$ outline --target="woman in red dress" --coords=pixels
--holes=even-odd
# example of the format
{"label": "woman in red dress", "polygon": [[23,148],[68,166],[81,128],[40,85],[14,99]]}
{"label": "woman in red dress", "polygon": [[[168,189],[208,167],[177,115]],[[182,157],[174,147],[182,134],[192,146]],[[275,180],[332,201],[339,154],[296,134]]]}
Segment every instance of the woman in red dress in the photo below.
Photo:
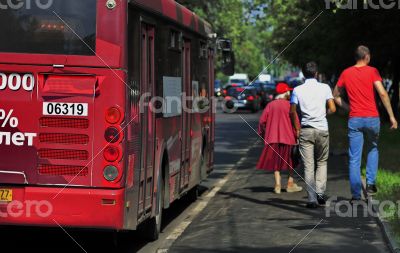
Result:
{"label": "woman in red dress", "polygon": [[261,156],[257,165],[257,169],[262,170],[270,171],[275,173],[275,186],[274,190],[276,194],[280,194],[282,189],[281,184],[281,171],[289,171],[289,175],[288,184],[286,189],[289,193],[302,191],[303,188],[294,183],[293,174],[293,169],[296,168],[297,164],[293,151],[297,144],[296,135],[289,116],[290,108],[290,92],[292,89],[286,83],[279,83],[276,88],[278,94],[275,99],[275,100],[268,104],[261,117],[259,124],[259,135],[264,138],[265,146]]}

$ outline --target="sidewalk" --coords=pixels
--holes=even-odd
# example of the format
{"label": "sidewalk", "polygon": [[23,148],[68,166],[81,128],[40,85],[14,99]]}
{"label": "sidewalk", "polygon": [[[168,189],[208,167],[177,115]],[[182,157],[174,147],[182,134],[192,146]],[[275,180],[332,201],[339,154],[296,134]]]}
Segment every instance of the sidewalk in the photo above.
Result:
{"label": "sidewalk", "polygon": [[[301,193],[274,195],[273,190],[274,183],[273,175],[255,170],[255,165],[262,148],[261,144],[250,151],[244,164],[236,169],[236,172],[200,215],[194,221],[168,252],[174,253],[201,252],[236,252],[251,253],[280,252],[284,253],[297,252],[322,252],[327,253],[332,252],[350,253],[354,252],[373,253],[389,252],[380,229],[373,217],[363,218],[362,214],[355,218],[341,218],[332,212],[330,217],[326,217],[325,208],[310,210],[305,208],[306,196],[305,190]],[[327,195],[332,196],[338,196],[339,200],[350,198],[347,171],[347,156],[332,156],[330,160],[328,190]],[[300,178],[299,185],[306,186]],[[303,172],[299,172],[302,177]]]}

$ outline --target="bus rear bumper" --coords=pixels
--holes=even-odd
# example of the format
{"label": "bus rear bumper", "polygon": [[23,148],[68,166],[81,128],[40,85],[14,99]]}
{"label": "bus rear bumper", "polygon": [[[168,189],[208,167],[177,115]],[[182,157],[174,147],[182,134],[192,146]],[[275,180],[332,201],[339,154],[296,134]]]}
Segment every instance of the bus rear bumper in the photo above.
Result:
{"label": "bus rear bumper", "polygon": [[124,201],[125,193],[124,189],[112,190],[99,189],[75,188],[25,187],[5,187],[1,186],[0,189],[5,189],[12,190],[12,202],[0,202],[0,225],[57,227],[105,229],[123,230],[124,212]]}

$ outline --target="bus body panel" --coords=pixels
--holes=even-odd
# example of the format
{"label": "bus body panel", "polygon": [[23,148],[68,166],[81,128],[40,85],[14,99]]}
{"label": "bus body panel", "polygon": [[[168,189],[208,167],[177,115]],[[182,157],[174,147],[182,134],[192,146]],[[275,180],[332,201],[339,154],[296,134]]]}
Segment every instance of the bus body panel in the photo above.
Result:
{"label": "bus body panel", "polygon": [[199,17],[188,9],[173,0],[129,0],[129,3],[136,5],[140,8],[153,13],[152,15],[156,14],[155,15],[169,19],[169,21],[175,25],[179,25],[193,32],[197,32],[200,36],[207,37],[211,32],[211,25]]}
{"label": "bus body panel", "polygon": [[[105,130],[109,125],[105,120],[105,109],[112,107],[119,107],[122,113],[125,111],[125,97],[126,87],[124,83],[127,75],[123,71],[91,68],[74,68],[66,67],[61,70],[52,67],[40,66],[0,64],[0,69],[5,76],[31,74],[36,82],[33,90],[28,92],[21,88],[16,91],[7,88],[1,92],[2,102],[0,109],[19,121],[17,128],[11,128],[9,123],[1,131],[13,133],[18,132],[35,134],[32,145],[28,145],[27,140],[20,146],[16,142],[6,146],[4,140],[0,146],[1,158],[0,171],[17,171],[26,173],[26,182],[13,176],[1,174],[0,183],[39,185],[61,185],[117,188],[125,185],[122,178],[116,183],[109,184],[102,176],[102,169],[106,164],[103,157],[103,151],[107,143],[103,136]],[[44,103],[65,103],[88,104],[88,116],[83,117],[73,116],[47,116],[42,113],[45,108]],[[123,160],[115,163],[123,170]],[[76,172],[63,174],[67,169]],[[122,149],[122,136],[119,145]],[[26,159],[15,159],[20,156]],[[61,168],[56,166],[71,166]],[[8,182],[8,176],[13,178]],[[75,86],[78,82],[82,86]],[[118,126],[121,132],[122,127]]]}
{"label": "bus body panel", "polygon": [[[60,187],[28,187],[12,186],[13,193],[19,201],[15,202],[11,205],[0,205],[1,225],[37,226],[46,227],[57,227],[59,226],[73,228],[91,228],[102,229],[123,230],[124,193],[123,189],[110,190],[106,189],[65,188],[61,193]],[[58,198],[54,198],[57,194]]]}
{"label": "bus body panel", "polygon": [[[126,71],[92,68],[76,68],[66,67],[62,69],[54,69],[53,67],[41,66],[0,64],[0,69],[2,73],[32,74],[35,79],[35,87],[30,93],[22,89],[15,91],[5,89],[0,93],[2,102],[0,109],[8,113],[12,110],[11,117],[18,119],[18,129],[2,128],[2,132],[8,131],[12,133],[16,132],[36,134],[32,146],[10,146],[0,145],[1,159],[0,171],[19,171],[25,174],[26,183],[23,176],[0,173],[0,189],[13,190],[13,203],[0,203],[0,212],[4,214],[9,213],[17,215],[0,219],[0,224],[36,226],[61,226],[81,228],[104,228],[118,230],[124,229],[125,191],[125,167],[124,153],[115,164],[120,170],[121,177],[114,182],[107,182],[103,176],[103,168],[110,163],[104,161],[103,152],[107,144],[104,138],[104,131],[109,125],[105,120],[105,109],[112,107],[119,107],[123,115],[125,111],[125,100],[127,87],[125,85]],[[43,102],[80,103],[89,103],[88,117],[75,117],[43,116]],[[61,153],[51,154],[58,150],[79,151],[87,151],[89,155],[82,161],[64,157]],[[36,216],[37,212],[26,208],[37,202],[46,203],[45,207],[50,207],[52,211],[44,217]],[[64,83],[65,78],[87,85],[79,90],[69,90],[71,83]],[[124,125],[130,122],[120,123],[121,139],[116,145],[125,151],[124,134]],[[81,168],[74,170],[73,175],[64,175],[66,168],[73,166],[89,167],[83,174]],[[38,157],[44,149],[48,155],[56,155],[51,159]],[[61,170],[57,167],[47,167],[45,171],[40,170],[41,165],[67,166]],[[58,77],[56,84],[60,84],[62,89],[48,80]],[[76,120],[85,120],[87,127],[81,127],[82,122],[75,123]],[[86,78],[93,79],[95,82],[82,82]],[[43,121],[44,118],[56,121]]]}
{"label": "bus body panel", "polygon": [[[12,97],[12,91],[0,91],[0,97],[4,103],[0,107],[7,111],[15,108],[14,114],[21,119],[21,130],[37,133],[31,149],[18,150],[2,165],[13,164],[24,173],[28,170],[26,183],[20,178],[10,178],[8,183],[0,176],[0,187],[13,190],[14,200],[22,202],[38,200],[48,201],[55,211],[46,218],[29,216],[0,218],[0,224],[47,226],[63,226],[81,228],[103,228],[117,230],[132,230],[148,218],[154,217],[161,175],[165,183],[164,208],[199,184],[212,167],[214,137],[212,108],[203,112],[195,112],[188,117],[186,132],[183,128],[183,114],[167,118],[162,113],[148,114],[152,127],[153,149],[151,156],[144,156],[143,144],[144,124],[140,101],[145,87],[149,87],[149,81],[142,76],[153,71],[154,97],[163,97],[164,77],[182,78],[182,90],[196,97],[211,98],[213,91],[213,47],[208,40],[209,25],[183,7],[171,0],[137,1],[118,1],[115,10],[107,10],[105,0],[98,0],[97,5],[97,21],[96,56],[20,54],[0,53],[0,73],[34,74],[35,78],[35,89],[27,96],[24,92]],[[109,145],[105,138],[105,129],[116,126],[121,136],[115,145],[122,153],[118,160],[111,164],[119,168],[119,177],[110,183],[104,179],[103,170],[109,163],[104,160],[104,149]],[[43,117],[43,103],[88,103],[88,117],[67,117],[67,123],[56,116]],[[46,167],[47,171],[56,170],[50,175],[39,175],[37,168],[40,164],[87,167],[85,174],[65,175],[61,167]],[[122,115],[121,123],[109,124],[105,119],[106,110],[112,107],[118,108]],[[77,161],[62,152],[63,159],[59,159],[59,149],[87,151],[87,159]],[[154,48],[147,56],[143,56],[143,40],[150,49],[153,42]],[[43,149],[53,158],[39,159],[39,149]],[[180,46],[180,37],[186,41],[186,61]],[[169,45],[171,33],[177,35],[175,48]],[[27,159],[12,164],[21,154]],[[154,61],[150,64],[143,59],[152,55]],[[152,157],[149,165],[143,162],[144,157]],[[184,66],[191,69],[184,78]],[[168,171],[163,170],[164,163],[168,164]],[[4,151],[0,144],[0,154],[9,153]],[[69,87],[67,91],[60,89],[59,84],[63,87]],[[10,205],[2,204],[0,211]],[[45,118],[46,124],[42,124],[41,119]]]}

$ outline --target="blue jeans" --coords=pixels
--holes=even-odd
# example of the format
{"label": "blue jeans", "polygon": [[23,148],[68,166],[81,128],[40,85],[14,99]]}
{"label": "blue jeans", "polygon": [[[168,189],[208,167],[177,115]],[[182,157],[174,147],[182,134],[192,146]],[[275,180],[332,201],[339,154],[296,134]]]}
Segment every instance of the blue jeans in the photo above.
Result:
{"label": "blue jeans", "polygon": [[349,155],[350,159],[349,163],[351,191],[354,198],[361,198],[362,181],[361,180],[361,162],[364,143],[364,139],[367,150],[367,170],[366,174],[367,178],[367,184],[375,184],[377,175],[379,159],[378,144],[380,129],[380,118],[356,118],[350,118],[348,125],[349,129]]}

